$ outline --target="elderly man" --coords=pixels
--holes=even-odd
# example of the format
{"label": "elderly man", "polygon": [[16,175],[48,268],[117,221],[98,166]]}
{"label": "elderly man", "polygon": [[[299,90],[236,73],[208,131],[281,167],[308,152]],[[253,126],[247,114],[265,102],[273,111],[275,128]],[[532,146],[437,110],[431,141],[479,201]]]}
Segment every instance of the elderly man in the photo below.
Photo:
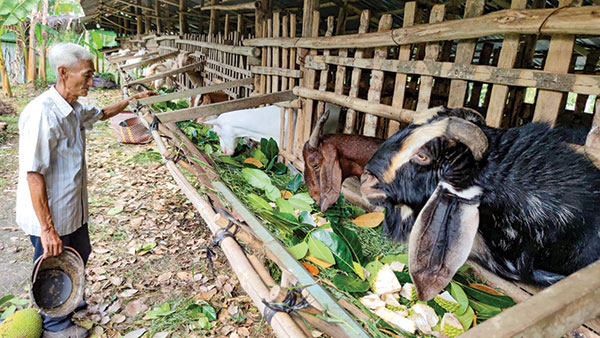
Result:
{"label": "elderly man", "polygon": [[[80,96],[87,96],[94,72],[93,56],[81,46],[70,43],[61,43],[53,46],[49,53],[49,61],[57,74],[57,84],[30,102],[23,111],[19,120],[19,177],[17,195],[17,223],[29,235],[34,248],[34,261],[41,255],[45,258],[59,255],[65,245],[74,248],[86,263],[91,250],[87,223],[88,217],[88,205],[85,154],[85,129],[91,129],[93,123],[99,120],[105,120],[118,114],[126,108],[131,97],[102,108],[87,105],[77,101]],[[61,318],[44,317],[44,337],[87,337],[86,329],[73,325],[71,320],[72,314]],[[145,98],[156,93],[147,91],[135,95],[131,98]]]}

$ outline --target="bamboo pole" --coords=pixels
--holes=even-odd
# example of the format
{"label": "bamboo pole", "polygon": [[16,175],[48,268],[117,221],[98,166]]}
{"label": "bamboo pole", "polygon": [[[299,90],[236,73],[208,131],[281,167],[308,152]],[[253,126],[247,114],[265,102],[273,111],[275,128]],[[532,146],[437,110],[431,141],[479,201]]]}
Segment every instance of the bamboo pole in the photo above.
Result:
{"label": "bamboo pole", "polygon": [[135,80],[128,83],[129,88],[130,87],[137,84],[141,84],[151,82],[160,79],[179,74],[196,68],[204,65],[204,62],[198,62],[191,65],[186,66],[181,68],[165,72],[153,75],[148,77]]}
{"label": "bamboo pole", "polygon": [[[329,71],[329,67],[326,67],[326,69],[321,71],[319,83],[319,91],[326,91],[327,89]],[[332,36],[334,28],[334,17],[330,15],[327,19],[327,28],[325,36]],[[315,120],[316,119],[323,114],[324,110],[325,102],[319,101],[317,105],[316,114]],[[330,50],[326,50],[322,53],[326,56],[330,54]]]}
{"label": "bamboo pole", "polygon": [[401,45],[426,42],[469,39],[502,34],[561,34],[586,35],[600,35],[600,17],[595,14],[600,10],[600,6],[586,6],[584,7],[566,7],[559,10],[554,9],[531,9],[517,10],[511,9],[494,12],[480,17],[448,21],[436,24],[422,25],[405,28],[399,28],[386,33],[353,34],[338,36],[315,38],[248,39],[243,42],[245,46],[270,46],[327,49],[348,48],[363,48]]}
{"label": "bamboo pole", "polygon": [[[433,77],[429,76],[421,76],[421,83],[418,96],[416,111],[421,111],[429,108],[433,85]],[[435,61],[438,59],[440,51],[440,46],[438,42],[432,42],[427,45],[425,55],[424,61]],[[443,21],[445,13],[445,5],[435,5],[431,11],[429,23],[435,23]]]}
{"label": "bamboo pole", "polygon": [[252,78],[246,78],[244,79],[208,86],[204,86],[188,90],[177,92],[160,95],[153,96],[139,100],[140,103],[147,105],[153,104],[155,103],[169,101],[182,98],[191,97],[196,95],[200,95],[212,92],[221,91],[227,89],[245,85],[252,85]]}
{"label": "bamboo pole", "polygon": [[[210,11],[209,28],[209,35],[216,34],[218,28],[217,27],[219,11],[215,9],[211,9]],[[211,5],[217,5],[219,0],[211,0]]]}
{"label": "bamboo pole", "polygon": [[162,28],[160,18],[159,5],[160,7],[160,0],[155,0],[155,8],[154,13],[156,17],[156,29],[158,33],[160,33],[162,32]]}
{"label": "bamboo pole", "polygon": [[138,68],[139,67],[147,65],[156,63],[172,58],[176,57],[179,53],[180,52],[173,52],[165,54],[159,56],[132,64],[126,65],[121,66],[121,69],[125,70]]}
{"label": "bamboo pole", "polygon": [[201,6],[199,9],[203,11],[208,10],[222,10],[231,11],[250,10],[254,10],[260,7],[260,1],[251,1],[249,2],[233,4],[213,4],[205,6]]}
{"label": "bamboo pole", "polygon": [[224,45],[216,43],[183,39],[177,39],[174,41],[178,44],[184,44],[207,48],[229,53],[247,56],[252,57],[258,57],[262,54],[260,48],[252,47],[240,46],[228,45]]}

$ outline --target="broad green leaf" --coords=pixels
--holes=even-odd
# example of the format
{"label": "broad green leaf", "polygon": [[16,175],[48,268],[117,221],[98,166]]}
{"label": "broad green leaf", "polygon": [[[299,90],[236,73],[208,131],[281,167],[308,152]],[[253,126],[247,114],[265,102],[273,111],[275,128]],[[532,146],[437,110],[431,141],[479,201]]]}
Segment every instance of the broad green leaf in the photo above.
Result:
{"label": "broad green leaf", "polygon": [[317,239],[322,242],[330,249],[332,253],[335,258],[335,261],[340,270],[348,272],[354,272],[354,266],[351,252],[350,251],[345,243],[339,236],[332,232],[325,230],[316,230],[311,233],[312,237]]}
{"label": "broad green leaf", "polygon": [[469,299],[469,304],[473,309],[479,313],[479,312],[483,312],[492,315],[492,316],[501,312],[503,310],[500,308],[496,307],[482,303],[472,299]]}
{"label": "broad green leaf", "polygon": [[316,225],[313,216],[307,211],[303,211],[299,213],[298,219],[300,223],[309,225],[314,226]]}
{"label": "broad green leaf", "polygon": [[515,305],[515,303],[510,296],[506,296],[492,295],[488,293],[478,290],[467,285],[460,284],[461,286],[466,293],[468,295],[484,304],[490,305],[494,307],[501,308],[507,308]]}
{"label": "broad green leaf", "polygon": [[362,245],[358,236],[354,230],[350,228],[342,226],[338,223],[332,223],[331,226],[333,230],[346,244],[351,252],[353,257],[355,261],[362,262],[363,260]]}
{"label": "broad green leaf", "polygon": [[402,263],[406,265],[408,265],[408,254],[400,254],[396,255],[387,255],[381,258],[380,261],[385,264],[390,264],[395,261],[401,262]]}
{"label": "broad green leaf", "polygon": [[378,271],[383,265],[385,265],[378,260],[374,260],[376,261],[369,262],[365,267],[365,268],[369,273],[369,274],[368,280],[370,284],[374,279]]}
{"label": "broad green leaf", "polygon": [[268,164],[269,160],[266,156],[260,149],[256,149],[254,152],[253,157],[260,161],[261,162],[263,166]]}
{"label": "broad green leaf", "polygon": [[15,305],[20,306],[28,305],[30,302],[30,300],[29,299],[19,298],[14,298],[10,300],[10,304],[11,303]]}
{"label": "broad green leaf", "polygon": [[258,169],[246,168],[242,168],[242,174],[243,176],[249,184],[259,189],[264,189],[268,185],[272,184],[270,179],[267,174],[262,171]]}
{"label": "broad green leaf", "polygon": [[23,20],[24,20],[31,11],[31,9],[38,5],[41,0],[25,0],[21,1],[15,0],[4,0],[0,5],[0,14],[2,21],[4,21],[1,25],[2,30],[6,26],[14,25]]}
{"label": "broad green leaf", "polygon": [[252,193],[250,193],[246,196],[248,200],[254,207],[255,207],[259,209],[271,210],[273,209],[271,205],[265,200],[263,198]]}
{"label": "broad green leaf", "polygon": [[310,253],[317,258],[334,265],[336,261],[331,251],[324,243],[317,239],[313,237],[312,232],[308,239],[308,245]]}
{"label": "broad green leaf", "polygon": [[204,304],[203,306],[202,304],[202,313],[204,313],[209,320],[212,321],[216,320],[217,316],[217,314],[215,308],[208,304]]}
{"label": "broad green leaf", "polygon": [[146,313],[146,317],[150,319],[156,319],[158,318],[167,316],[175,312],[173,309],[172,311],[168,302],[164,302],[161,306],[155,307],[151,310]]}
{"label": "broad green leaf", "polygon": [[6,295],[1,298],[0,299],[0,306],[6,302],[16,297],[13,295]]}
{"label": "broad green leaf", "polygon": [[278,162],[277,162],[272,166],[273,167],[268,169],[272,171],[272,172],[278,175],[284,175],[287,170],[287,168],[284,163]]}
{"label": "broad green leaf", "polygon": [[12,305],[6,309],[5,310],[0,317],[0,320],[4,320],[5,319],[16,311],[16,305]]}
{"label": "broad green leaf", "polygon": [[363,268],[360,264],[355,261],[353,261],[353,271],[358,275],[360,279],[364,280],[365,278],[364,270]]}
{"label": "broad green leaf", "polygon": [[219,156],[220,160],[224,163],[238,167],[244,167],[240,163],[236,161],[229,156],[228,156],[222,155],[224,156]]}
{"label": "broad green leaf", "polygon": [[212,327],[211,326],[209,319],[205,316],[204,317],[200,317],[197,322],[199,327],[199,328],[203,329],[208,330]]}
{"label": "broad green leaf", "polygon": [[269,160],[270,160],[277,156],[279,152],[279,150],[276,142],[272,137],[268,140],[267,140],[263,138],[260,143],[261,143],[261,150],[266,156]]}
{"label": "broad green leaf", "polygon": [[122,212],[124,208],[122,205],[121,205],[111,208],[107,213],[107,215],[113,216]]}
{"label": "broad green leaf", "polygon": [[463,314],[467,309],[469,305],[469,302],[467,296],[463,290],[457,283],[453,282],[451,282],[451,286],[450,291],[452,297],[460,304],[460,308],[458,309],[456,313],[459,314]]}
{"label": "broad green leaf", "polygon": [[298,193],[289,198],[288,201],[293,205],[295,209],[302,210],[311,211],[313,210],[312,205],[314,202],[308,193]]}
{"label": "broad green leaf", "polygon": [[469,306],[468,305],[464,312],[460,315],[456,315],[457,319],[458,318],[462,325],[465,331],[469,329],[471,327],[474,317],[474,309]]}
{"label": "broad green leaf", "polygon": [[271,184],[269,184],[264,187],[265,191],[265,195],[269,200],[274,202],[275,201],[278,199],[281,199],[281,193],[279,189],[273,185]]}
{"label": "broad green leaf", "polygon": [[366,292],[369,288],[369,282],[360,279],[355,276],[350,276],[343,274],[337,274],[333,279],[333,283],[340,289],[344,291],[351,292]]}
{"label": "broad green leaf", "polygon": [[286,188],[292,192],[292,193],[296,193],[297,191],[300,187],[303,181],[302,175],[300,174],[296,174],[289,182]]}
{"label": "broad green leaf", "polygon": [[294,214],[294,209],[290,202],[280,197],[275,200],[275,202],[277,205],[280,211],[284,213]]}
{"label": "broad green leaf", "polygon": [[288,248],[288,250],[292,255],[297,260],[301,259],[305,257],[309,249],[307,243],[303,241],[293,246]]}

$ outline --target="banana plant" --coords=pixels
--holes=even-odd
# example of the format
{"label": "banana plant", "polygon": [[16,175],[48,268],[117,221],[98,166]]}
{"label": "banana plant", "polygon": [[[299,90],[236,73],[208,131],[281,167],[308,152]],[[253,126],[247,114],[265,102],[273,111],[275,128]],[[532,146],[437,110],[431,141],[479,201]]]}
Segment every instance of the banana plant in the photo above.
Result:
{"label": "banana plant", "polygon": [[[0,0],[0,37],[12,29],[7,28],[26,19],[27,16],[31,9],[37,5],[40,0]],[[0,52],[0,75],[2,79],[3,94],[7,96],[12,96],[12,94],[8,77],[8,73],[2,53]],[[1,40],[0,42],[0,50],[1,52]]]}

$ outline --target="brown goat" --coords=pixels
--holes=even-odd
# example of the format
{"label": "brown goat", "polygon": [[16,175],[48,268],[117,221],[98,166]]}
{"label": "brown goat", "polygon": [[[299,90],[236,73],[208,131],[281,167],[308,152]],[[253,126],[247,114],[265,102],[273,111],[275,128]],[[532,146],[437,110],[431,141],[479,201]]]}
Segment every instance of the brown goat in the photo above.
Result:
{"label": "brown goat", "polygon": [[367,162],[384,141],[381,139],[357,135],[335,134],[320,135],[322,127],[327,119],[329,113],[327,110],[319,119],[309,141],[305,143],[303,150],[304,166],[304,177],[310,196],[321,206],[321,211],[325,211],[336,202],[341,192],[342,183],[346,178],[354,176],[360,177]]}

